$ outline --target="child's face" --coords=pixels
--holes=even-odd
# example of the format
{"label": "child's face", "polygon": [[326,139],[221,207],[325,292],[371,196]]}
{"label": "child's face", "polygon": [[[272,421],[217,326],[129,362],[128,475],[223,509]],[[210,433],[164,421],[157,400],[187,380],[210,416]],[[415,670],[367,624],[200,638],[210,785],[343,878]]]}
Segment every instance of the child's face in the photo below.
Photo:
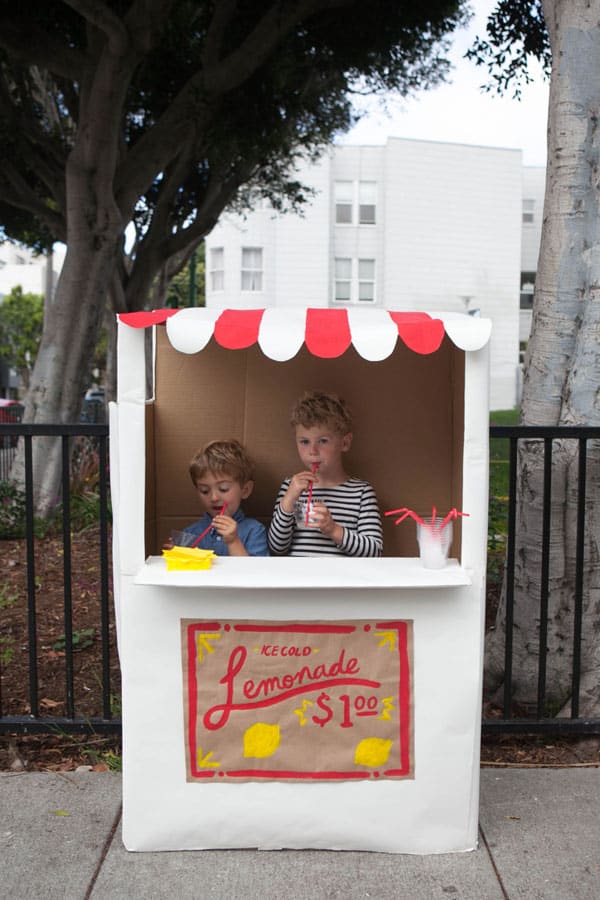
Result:
{"label": "child's face", "polygon": [[224,472],[214,473],[208,470],[199,475],[196,481],[196,489],[202,509],[212,517],[220,513],[223,505],[227,504],[225,515],[233,516],[240,506],[241,502],[249,496],[253,487],[253,482],[249,481],[243,486],[229,474]]}
{"label": "child's face", "polygon": [[318,471],[325,477],[331,474],[336,474],[341,464],[341,455],[350,448],[352,434],[341,435],[330,427],[328,423],[313,426],[309,428],[300,425],[296,426],[296,442],[299,455],[302,462],[307,470],[312,469],[313,465],[318,464]]}

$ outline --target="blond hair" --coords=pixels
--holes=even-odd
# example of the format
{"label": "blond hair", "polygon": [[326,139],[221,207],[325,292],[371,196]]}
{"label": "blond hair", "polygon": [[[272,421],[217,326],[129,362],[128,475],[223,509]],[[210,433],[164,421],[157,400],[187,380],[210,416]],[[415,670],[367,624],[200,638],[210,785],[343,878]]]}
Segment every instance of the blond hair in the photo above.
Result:
{"label": "blond hair", "polygon": [[197,451],[189,464],[189,472],[193,483],[197,486],[198,480],[208,471],[215,476],[227,475],[242,486],[254,478],[254,464],[244,447],[236,439],[226,441],[214,441],[210,442]]}
{"label": "blond hair", "polygon": [[316,425],[327,424],[337,433],[343,436],[352,431],[353,427],[352,415],[344,399],[335,394],[315,391],[306,392],[294,403],[291,413],[291,424],[294,428],[299,425],[306,428],[310,428]]}

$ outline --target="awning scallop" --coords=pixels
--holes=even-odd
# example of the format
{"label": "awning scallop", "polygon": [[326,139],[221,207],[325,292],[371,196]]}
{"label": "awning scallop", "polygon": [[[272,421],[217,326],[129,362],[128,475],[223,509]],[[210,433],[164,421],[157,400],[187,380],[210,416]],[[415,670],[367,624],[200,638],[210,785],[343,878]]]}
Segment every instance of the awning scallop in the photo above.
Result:
{"label": "awning scallop", "polygon": [[165,309],[121,314],[119,320],[130,327],[143,328],[165,322],[169,340],[177,351],[189,354],[200,352],[213,336],[218,345],[228,349],[243,349],[257,343],[265,355],[274,360],[283,361],[293,358],[304,344],[313,355],[323,358],[338,358],[352,345],[361,356],[370,361],[383,360],[392,353],[399,337],[410,350],[420,354],[429,354],[438,350],[445,333],[460,350],[474,351],[482,348],[490,339],[491,321],[459,313],[427,313],[358,308],[318,308],[278,307],[266,309],[236,309],[190,308],[178,310]]}

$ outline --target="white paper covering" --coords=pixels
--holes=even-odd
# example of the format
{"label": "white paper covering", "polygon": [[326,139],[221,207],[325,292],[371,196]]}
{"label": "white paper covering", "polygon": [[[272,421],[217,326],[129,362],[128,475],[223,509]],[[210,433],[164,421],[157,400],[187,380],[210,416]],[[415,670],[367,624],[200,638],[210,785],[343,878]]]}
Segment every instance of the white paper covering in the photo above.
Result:
{"label": "white paper covering", "polygon": [[[265,308],[258,332],[258,343],[265,355],[277,361],[285,361],[295,356],[305,340],[306,308]],[[398,330],[386,309],[349,308],[347,312],[353,345],[359,354],[369,361],[382,360],[392,353],[399,339]],[[167,318],[166,326],[169,339],[175,349],[184,353],[197,353],[203,349],[213,335],[215,324],[224,310],[212,308],[187,308]],[[479,350],[489,341],[491,330],[491,320],[450,312],[429,312],[430,318],[441,320],[448,336],[456,346],[465,351]]]}

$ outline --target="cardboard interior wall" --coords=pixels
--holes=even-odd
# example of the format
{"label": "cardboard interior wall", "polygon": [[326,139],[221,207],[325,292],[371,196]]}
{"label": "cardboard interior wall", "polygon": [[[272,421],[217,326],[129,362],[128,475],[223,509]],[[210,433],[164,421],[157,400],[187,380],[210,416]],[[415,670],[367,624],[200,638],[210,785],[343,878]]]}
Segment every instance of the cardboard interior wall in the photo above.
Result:
{"label": "cardboard interior wall", "polygon": [[[226,350],[212,339],[203,351],[188,355],[174,350],[162,325],[157,327],[154,400],[146,408],[146,555],[156,554],[172,528],[179,529],[200,518],[199,504],[187,468],[193,453],[208,440],[236,438],[246,445],[256,464],[255,490],[243,506],[247,514],[268,524],[281,481],[300,467],[288,415],[293,401],[305,390],[335,391],[346,399],[354,414],[354,441],[346,460],[348,472],[371,482],[376,489],[381,511],[405,506],[427,515],[434,504],[442,514],[462,504],[465,355],[446,336],[437,352],[426,355],[417,354],[399,341],[393,354],[381,362],[366,362],[352,347],[337,359],[319,359],[303,348],[291,361],[277,362],[266,357],[256,345],[244,350]],[[408,520],[395,527],[392,516],[384,520],[384,556],[418,556],[414,523]],[[456,521],[452,556],[460,558],[460,520]]]}

